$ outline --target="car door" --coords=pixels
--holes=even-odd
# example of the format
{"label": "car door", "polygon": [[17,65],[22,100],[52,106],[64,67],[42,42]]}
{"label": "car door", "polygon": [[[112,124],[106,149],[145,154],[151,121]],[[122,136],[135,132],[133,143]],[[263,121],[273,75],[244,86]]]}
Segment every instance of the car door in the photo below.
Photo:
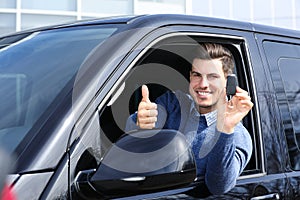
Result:
{"label": "car door", "polygon": [[281,37],[268,34],[259,34],[258,37],[259,46],[262,53],[265,57],[272,81],[272,85],[274,92],[274,97],[276,101],[278,113],[278,122],[280,125],[280,132],[283,136],[282,141],[282,148],[284,152],[284,156],[285,162],[283,166],[291,188],[288,191],[288,197],[294,199],[298,199],[300,195],[299,192],[299,183],[300,169],[299,164],[300,160],[299,139],[300,128],[299,114],[300,110],[299,105],[299,89],[300,87],[298,75],[300,71],[299,65],[300,63],[300,42],[299,38],[285,37]]}

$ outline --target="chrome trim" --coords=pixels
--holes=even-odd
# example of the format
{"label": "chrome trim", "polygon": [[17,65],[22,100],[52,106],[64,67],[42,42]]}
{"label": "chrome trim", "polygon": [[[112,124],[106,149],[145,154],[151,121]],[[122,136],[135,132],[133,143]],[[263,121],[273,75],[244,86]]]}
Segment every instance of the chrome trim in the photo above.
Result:
{"label": "chrome trim", "polygon": [[253,197],[249,200],[257,200],[270,199],[274,199],[279,200],[280,199],[280,195],[277,193],[273,193],[271,194],[263,195],[255,197]]}
{"label": "chrome trim", "polygon": [[266,172],[262,172],[260,173],[251,174],[247,175],[239,176],[237,180],[241,180],[253,178],[259,178],[267,175],[267,173]]}
{"label": "chrome trim", "polygon": [[136,176],[134,177],[124,178],[120,180],[122,180],[128,182],[137,182],[146,180],[146,177],[144,176]]}

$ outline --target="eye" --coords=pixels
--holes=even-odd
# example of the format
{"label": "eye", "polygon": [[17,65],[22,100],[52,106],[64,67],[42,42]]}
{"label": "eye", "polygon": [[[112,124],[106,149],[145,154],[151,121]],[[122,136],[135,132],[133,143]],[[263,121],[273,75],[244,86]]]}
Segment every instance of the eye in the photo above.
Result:
{"label": "eye", "polygon": [[201,75],[201,74],[194,72],[193,72],[190,74],[194,77],[200,77]]}
{"label": "eye", "polygon": [[195,82],[199,80],[201,76],[202,75],[196,72],[191,72],[191,73],[190,77],[191,81]]}
{"label": "eye", "polygon": [[220,76],[217,74],[210,74],[206,77],[210,80],[218,79]]}

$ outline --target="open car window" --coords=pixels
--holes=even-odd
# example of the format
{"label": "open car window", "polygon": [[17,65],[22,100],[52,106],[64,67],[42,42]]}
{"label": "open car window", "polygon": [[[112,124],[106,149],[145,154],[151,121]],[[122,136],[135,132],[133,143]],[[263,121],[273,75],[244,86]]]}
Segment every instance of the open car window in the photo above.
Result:
{"label": "open car window", "polygon": [[[228,48],[234,57],[235,63],[235,69],[234,73],[237,74],[239,86],[247,90],[251,93],[251,88],[248,83],[248,72],[246,71],[245,56],[241,53],[245,50],[244,41],[240,39],[230,39],[212,37],[186,36],[179,35],[167,38],[157,43],[148,49],[136,63],[132,69],[126,74],[126,78],[114,93],[110,99],[110,101],[105,108],[100,111],[100,120],[101,130],[104,138],[103,152],[112,144],[118,140],[125,132],[126,121],[130,115],[137,111],[138,105],[142,98],[141,91],[141,85],[147,84],[149,91],[149,99],[154,102],[156,98],[168,91],[174,91],[179,90],[188,93],[189,87],[189,79],[193,52],[200,42],[213,42],[220,43]],[[257,139],[256,138],[253,117],[254,113],[251,112],[244,118],[243,123],[251,135],[253,143],[253,149],[252,157],[248,165],[242,175],[246,175],[256,173],[260,170],[259,160],[259,149],[255,149]]]}

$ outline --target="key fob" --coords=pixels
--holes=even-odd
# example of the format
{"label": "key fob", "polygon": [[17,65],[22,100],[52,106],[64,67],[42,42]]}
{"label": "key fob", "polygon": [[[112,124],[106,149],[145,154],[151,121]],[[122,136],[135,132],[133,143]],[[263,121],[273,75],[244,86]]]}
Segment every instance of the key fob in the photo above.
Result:
{"label": "key fob", "polygon": [[237,82],[237,78],[235,74],[231,74],[227,76],[226,91],[227,96],[231,96],[235,95],[236,91],[236,86],[238,85]]}

